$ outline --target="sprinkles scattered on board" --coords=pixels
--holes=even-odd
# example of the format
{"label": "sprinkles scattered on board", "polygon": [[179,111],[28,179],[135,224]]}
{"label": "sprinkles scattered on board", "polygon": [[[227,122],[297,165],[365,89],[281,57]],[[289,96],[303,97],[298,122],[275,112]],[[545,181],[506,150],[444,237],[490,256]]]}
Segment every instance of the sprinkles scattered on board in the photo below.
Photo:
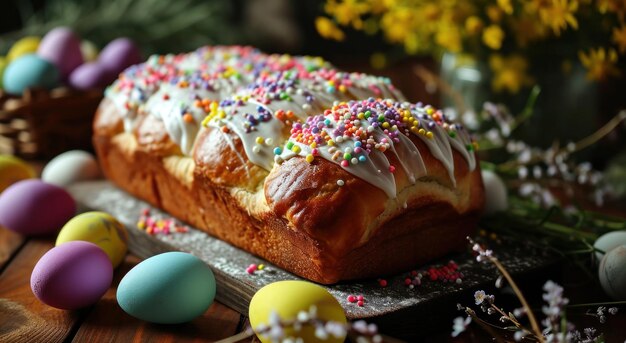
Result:
{"label": "sprinkles scattered on board", "polygon": [[136,225],[140,229],[151,235],[161,234],[168,235],[172,233],[186,233],[189,231],[188,227],[181,224],[175,218],[171,217],[165,218],[161,218],[157,216],[153,216],[149,208],[145,208],[142,212],[140,217]]}
{"label": "sprinkles scattered on board", "polygon": [[366,301],[363,295],[349,295],[346,300],[350,303],[356,303],[359,307],[363,307]]}

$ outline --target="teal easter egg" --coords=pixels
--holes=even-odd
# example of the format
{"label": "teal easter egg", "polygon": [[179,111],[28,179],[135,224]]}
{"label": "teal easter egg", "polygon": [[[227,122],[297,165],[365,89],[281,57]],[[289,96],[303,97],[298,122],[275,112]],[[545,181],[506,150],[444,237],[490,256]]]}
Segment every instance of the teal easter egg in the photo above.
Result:
{"label": "teal easter egg", "polygon": [[34,54],[28,54],[20,57],[11,62],[6,68],[3,77],[3,85],[6,92],[10,94],[20,95],[28,88],[41,88],[50,89],[58,85],[59,81],[59,74],[58,70],[54,65]]}
{"label": "teal easter egg", "polygon": [[181,252],[169,252],[154,256],[143,261],[128,272],[123,278],[118,286],[117,295],[117,302],[123,310],[132,316],[150,322],[164,324],[174,324],[188,322],[201,315],[207,310],[214,300],[216,289],[215,279],[212,271],[202,260],[190,254]]}

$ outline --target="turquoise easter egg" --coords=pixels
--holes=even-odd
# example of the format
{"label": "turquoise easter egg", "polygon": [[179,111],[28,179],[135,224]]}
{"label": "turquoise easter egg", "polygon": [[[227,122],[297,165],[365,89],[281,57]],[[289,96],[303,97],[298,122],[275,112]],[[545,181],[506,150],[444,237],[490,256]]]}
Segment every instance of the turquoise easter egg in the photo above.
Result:
{"label": "turquoise easter egg", "polygon": [[132,316],[149,322],[165,324],[174,324],[188,322],[201,315],[207,310],[214,300],[216,289],[215,279],[212,271],[202,260],[190,254],[181,252],[168,252],[151,257],[138,264],[125,275],[118,286],[117,295],[117,302],[123,310]]}
{"label": "turquoise easter egg", "polygon": [[34,54],[28,54],[20,57],[11,62],[5,69],[3,77],[3,85],[6,92],[15,95],[20,95],[28,88],[41,88],[50,89],[58,85],[59,81],[59,74],[58,70],[54,65]]}

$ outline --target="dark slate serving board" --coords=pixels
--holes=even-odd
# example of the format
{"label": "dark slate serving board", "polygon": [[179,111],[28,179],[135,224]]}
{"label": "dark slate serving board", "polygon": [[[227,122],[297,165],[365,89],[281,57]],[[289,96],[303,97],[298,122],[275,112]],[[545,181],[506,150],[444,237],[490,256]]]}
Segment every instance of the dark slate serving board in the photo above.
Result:
{"label": "dark slate serving board", "polygon": [[[150,208],[148,204],[120,190],[107,181],[90,181],[72,185],[69,190],[81,206],[83,211],[96,210],[108,212],[117,218],[127,227],[130,237],[129,250],[142,259],[164,252],[178,250],[192,253],[206,262],[213,269],[218,285],[217,300],[243,314],[247,314],[249,302],[257,290],[270,283],[282,280],[296,280],[301,278],[276,267],[264,260],[192,228],[186,233],[157,234],[151,235],[137,228],[136,224],[143,209]],[[426,277],[421,285],[411,290],[403,284],[407,273],[385,278],[388,282],[388,287],[381,287],[376,280],[353,281],[325,287],[334,295],[344,308],[348,319],[380,317],[391,317],[395,314],[408,313],[421,307],[428,308],[440,301],[478,287],[483,287],[493,283],[498,275],[492,266],[478,263],[469,252],[450,256],[428,264],[436,266],[445,264],[452,259],[459,265],[459,270],[465,275],[461,284],[431,281]],[[542,269],[554,263],[555,257],[540,249],[521,243],[503,241],[502,243],[491,246],[500,260],[512,274],[522,274]],[[357,295],[362,294],[366,300],[363,308],[347,301],[347,297],[352,294]],[[257,272],[250,276],[245,269],[252,263],[266,265],[264,272]],[[151,213],[157,217],[168,218],[167,214],[152,208]],[[423,270],[429,266],[416,266],[416,270]]]}

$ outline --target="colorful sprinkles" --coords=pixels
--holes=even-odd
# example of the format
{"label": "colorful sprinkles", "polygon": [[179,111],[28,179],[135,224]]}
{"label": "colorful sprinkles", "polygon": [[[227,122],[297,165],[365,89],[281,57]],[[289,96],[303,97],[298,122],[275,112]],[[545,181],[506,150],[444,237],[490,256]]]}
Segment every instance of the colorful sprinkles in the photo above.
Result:
{"label": "colorful sprinkles", "polygon": [[190,230],[187,226],[180,224],[174,217],[169,217],[153,216],[150,209],[146,207],[142,212],[136,225],[140,229],[151,235],[161,234],[168,235],[174,233],[186,233]]}

